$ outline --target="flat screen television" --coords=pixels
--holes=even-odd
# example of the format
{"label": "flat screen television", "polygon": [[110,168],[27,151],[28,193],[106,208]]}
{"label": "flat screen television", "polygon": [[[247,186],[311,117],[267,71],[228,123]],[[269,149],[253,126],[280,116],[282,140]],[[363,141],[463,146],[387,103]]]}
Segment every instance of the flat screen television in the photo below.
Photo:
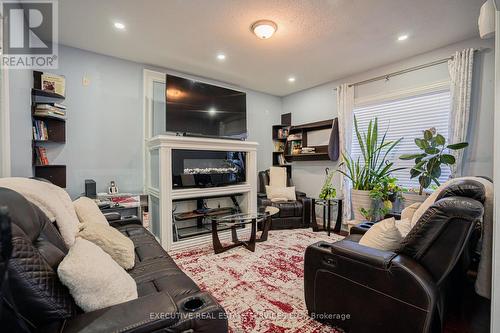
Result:
{"label": "flat screen television", "polygon": [[166,131],[196,136],[204,136],[239,139],[246,139],[247,135],[246,114],[246,93],[208,84],[201,82],[171,75],[166,75]]}

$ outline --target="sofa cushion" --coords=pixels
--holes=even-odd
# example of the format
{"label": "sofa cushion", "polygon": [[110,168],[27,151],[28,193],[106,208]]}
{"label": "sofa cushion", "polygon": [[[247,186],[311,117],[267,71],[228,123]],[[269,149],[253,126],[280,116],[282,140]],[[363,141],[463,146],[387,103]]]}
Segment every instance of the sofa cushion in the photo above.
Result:
{"label": "sofa cushion", "polygon": [[273,218],[276,217],[286,218],[287,217],[302,217],[303,211],[303,206],[302,202],[298,201],[291,201],[289,202],[281,202],[271,203],[272,206],[276,207],[280,210],[277,215],[274,215]]}
{"label": "sofa cushion", "polygon": [[296,199],[295,187],[284,187],[270,186],[266,186],[266,192],[268,199],[274,202],[295,201]]}
{"label": "sofa cushion", "polygon": [[133,277],[137,284],[137,288],[139,297],[158,292],[168,292],[175,301],[182,299],[187,295],[198,292],[200,289],[186,274],[181,271],[177,265],[156,240],[156,238],[143,227],[139,225],[130,224],[117,227],[117,229],[133,241],[135,248],[135,267],[127,272]]}
{"label": "sofa cushion", "polygon": [[58,275],[62,283],[67,286],[76,302],[84,311],[88,312],[97,310],[132,300],[138,298],[136,283],[127,273],[124,269],[117,264],[113,259],[98,246],[89,241],[81,238],[77,238],[74,244],[58,267]]}
{"label": "sofa cushion", "polygon": [[111,256],[119,265],[125,269],[131,269],[134,265],[135,256],[134,253],[134,244],[131,239],[130,239],[108,224],[104,225],[93,223],[82,223],[80,226],[80,230],[77,236],[85,239],[97,245],[105,252]]}
{"label": "sofa cushion", "polygon": [[94,223],[104,225],[109,225],[108,221],[97,205],[92,199],[85,197],[81,197],[73,202],[74,207],[79,220],[82,223]]}
{"label": "sofa cushion", "polygon": [[395,218],[389,218],[374,224],[361,238],[359,241],[359,244],[373,248],[381,250],[390,251],[396,250],[400,245],[402,237],[398,229],[395,224]]}

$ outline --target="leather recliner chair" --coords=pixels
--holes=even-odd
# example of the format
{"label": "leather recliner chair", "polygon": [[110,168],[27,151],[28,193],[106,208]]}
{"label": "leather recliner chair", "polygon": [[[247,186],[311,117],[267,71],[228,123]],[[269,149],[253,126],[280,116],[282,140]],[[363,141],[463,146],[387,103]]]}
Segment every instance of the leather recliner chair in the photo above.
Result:
{"label": "leather recliner chair", "polygon": [[[311,215],[311,199],[307,197],[305,193],[296,190],[296,201],[274,202],[267,198],[265,185],[269,185],[269,170],[259,172],[259,183],[258,204],[259,210],[263,210],[267,206],[273,206],[279,209],[279,212],[271,217],[271,225],[270,229],[275,230],[282,229],[305,228],[310,227]],[[288,176],[287,181],[287,186],[293,186],[292,180]]]}
{"label": "leather recliner chair", "polygon": [[441,193],[435,202],[423,215],[402,242],[399,249],[393,252],[375,249],[358,244],[361,235],[355,234],[336,243],[318,242],[308,247],[305,256],[305,298],[308,312],[312,318],[343,328],[348,332],[364,333],[389,332],[441,332],[446,301],[446,290],[451,284],[451,272],[461,257],[472,233],[480,222],[484,212],[485,189],[481,183],[471,180],[463,180],[452,184]]}
{"label": "leather recliner chair", "polygon": [[[154,236],[145,229],[139,221],[134,219],[110,221],[110,225],[114,227],[132,240],[135,246],[136,259],[134,268],[126,272],[136,280],[139,298],[133,300],[98,310],[84,313],[76,304],[69,291],[60,281],[57,274],[57,268],[68,250],[55,226],[40,209],[29,202],[17,192],[0,187],[0,207],[6,207],[11,220],[12,240],[12,254],[6,263],[4,253],[1,253],[0,269],[7,270],[7,277],[2,284],[0,303],[0,326],[2,332],[31,332],[62,333],[91,332],[218,332],[223,333],[228,331],[227,317],[224,310],[210,294],[201,290],[188,276],[184,274],[156,240]],[[0,244],[2,250],[6,247]]]}

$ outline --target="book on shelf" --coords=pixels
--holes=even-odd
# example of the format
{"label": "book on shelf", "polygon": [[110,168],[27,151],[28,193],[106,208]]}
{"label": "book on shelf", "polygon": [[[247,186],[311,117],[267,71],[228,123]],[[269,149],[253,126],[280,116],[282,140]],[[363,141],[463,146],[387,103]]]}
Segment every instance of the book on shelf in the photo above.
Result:
{"label": "book on shelf", "polygon": [[34,88],[40,89],[44,91],[58,94],[65,97],[65,77],[60,75],[44,72],[34,71]]}
{"label": "book on shelf", "polygon": [[278,162],[279,166],[283,166],[290,165],[285,159],[283,155],[279,155],[278,158]]}
{"label": "book on shelf", "polygon": [[52,117],[64,120],[66,119],[66,111],[62,110],[58,110],[40,109],[36,108],[34,111],[33,115],[35,116],[44,117]]}
{"label": "book on shelf", "polygon": [[41,166],[49,165],[49,163],[46,152],[46,148],[36,146],[35,149],[36,161],[36,165]]}
{"label": "book on shelf", "polygon": [[279,141],[274,143],[274,151],[277,152],[284,152],[285,146],[284,142],[279,142]]}
{"label": "book on shelf", "polygon": [[298,133],[296,134],[291,134],[287,137],[287,141],[303,140],[302,139],[302,133]]}
{"label": "book on shelf", "polygon": [[34,120],[33,123],[33,140],[39,140],[37,141],[47,140],[49,139],[48,130],[45,122],[40,120]]}
{"label": "book on shelf", "polygon": [[36,105],[36,109],[45,110],[66,110],[66,106],[56,103],[39,103],[37,104]]}
{"label": "book on shelf", "polygon": [[278,131],[278,137],[279,139],[283,139],[287,138],[288,134],[288,128],[280,128]]}

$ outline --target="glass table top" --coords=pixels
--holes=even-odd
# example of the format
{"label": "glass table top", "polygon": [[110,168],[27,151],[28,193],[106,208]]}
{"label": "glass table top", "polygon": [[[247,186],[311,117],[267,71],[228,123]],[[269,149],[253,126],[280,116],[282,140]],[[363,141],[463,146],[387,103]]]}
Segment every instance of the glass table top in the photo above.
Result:
{"label": "glass table top", "polygon": [[252,220],[256,220],[256,222],[260,222],[262,220],[267,217],[268,214],[264,213],[240,213],[236,214],[228,215],[224,216],[220,216],[212,217],[211,220],[214,221],[219,224],[248,224],[252,222]]}

